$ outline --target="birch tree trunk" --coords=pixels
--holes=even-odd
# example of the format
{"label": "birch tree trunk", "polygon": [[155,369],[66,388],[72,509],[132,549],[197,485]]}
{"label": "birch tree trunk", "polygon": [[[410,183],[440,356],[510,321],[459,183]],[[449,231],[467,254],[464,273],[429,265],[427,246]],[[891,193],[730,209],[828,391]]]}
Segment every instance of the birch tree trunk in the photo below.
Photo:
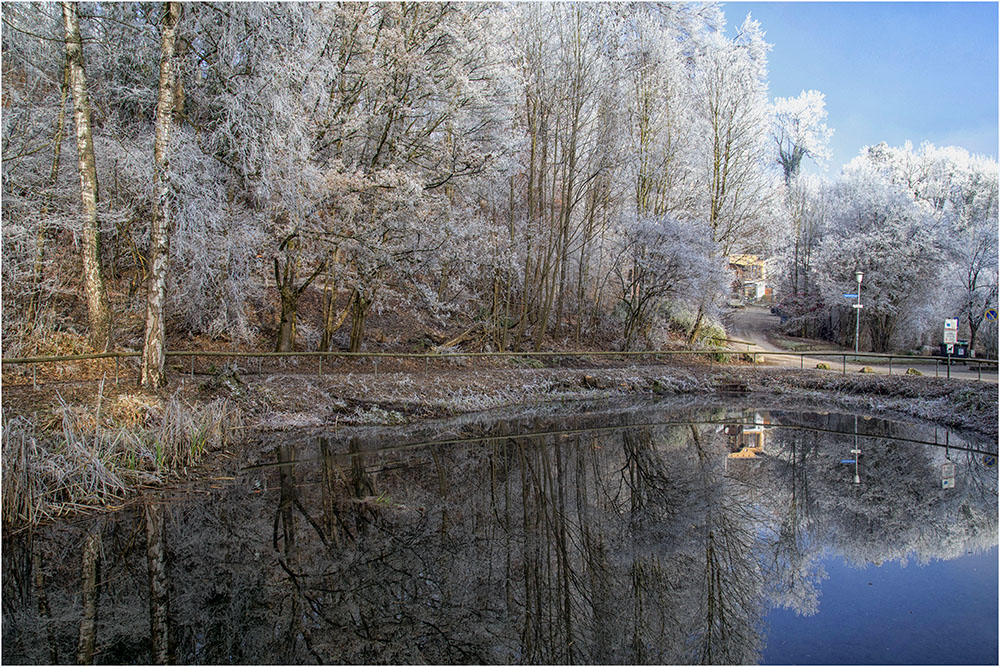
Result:
{"label": "birch tree trunk", "polygon": [[87,304],[90,345],[95,349],[107,350],[110,334],[110,310],[103,274],[100,252],[100,234],[97,215],[98,185],[92,135],[90,106],[87,92],[81,36],[76,3],[62,2],[62,9],[66,38],[67,57],[74,110],[74,118],[83,211],[83,259],[84,287]]}
{"label": "birch tree trunk", "polygon": [[150,625],[153,664],[170,664],[174,662],[170,644],[170,613],[169,582],[167,573],[166,540],[164,521],[164,510],[161,499],[156,498],[144,507],[145,522],[147,567],[149,587]]}
{"label": "birch tree trunk", "polygon": [[168,265],[169,235],[172,217],[172,197],[168,179],[170,163],[169,147],[170,133],[175,106],[176,74],[175,51],[177,27],[181,11],[180,2],[169,2],[164,4],[154,150],[153,195],[150,248],[150,267],[140,385],[150,388],[157,388],[166,385],[165,357],[164,306]]}
{"label": "birch tree trunk", "polygon": [[94,527],[86,535],[83,542],[81,587],[82,609],[76,658],[77,664],[93,664],[96,641],[96,635],[98,608],[100,562],[101,555],[102,539],[100,528]]}

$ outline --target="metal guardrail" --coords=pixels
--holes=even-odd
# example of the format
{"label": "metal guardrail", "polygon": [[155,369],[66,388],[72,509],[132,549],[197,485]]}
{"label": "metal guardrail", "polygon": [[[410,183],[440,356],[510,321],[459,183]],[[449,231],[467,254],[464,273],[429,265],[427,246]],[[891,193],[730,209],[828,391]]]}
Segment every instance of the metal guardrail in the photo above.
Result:
{"label": "metal guardrail", "polygon": [[[945,377],[951,378],[951,364],[957,362],[977,365],[978,379],[982,381],[982,365],[997,367],[998,360],[971,358],[959,359],[955,357],[897,355],[882,353],[855,353],[830,350],[812,351],[750,351],[752,342],[729,339],[713,339],[748,346],[748,351],[719,349],[703,350],[582,351],[470,352],[450,352],[434,353],[313,351],[289,352],[261,352],[169,350],[164,353],[169,357],[190,357],[192,377],[194,373],[194,361],[195,357],[246,358],[289,358],[293,357],[318,358],[320,375],[324,358],[357,358],[377,360],[381,358],[420,359],[485,358],[513,358],[592,357],[689,356],[710,355],[710,359],[718,355],[739,355],[751,358],[756,365],[760,356],[799,356],[800,369],[804,370],[805,357],[832,357],[841,359],[842,372],[846,374],[848,358],[856,360],[878,359],[888,361],[888,374],[892,375],[892,360],[907,361],[911,363],[935,363],[935,377],[939,376],[939,370],[943,361],[947,369]],[[115,358],[116,383],[118,379],[120,360],[142,356],[140,352],[105,352],[89,354],[60,356],[43,356],[0,359],[1,364],[41,364]]]}
{"label": "metal guardrail", "polygon": [[827,357],[840,358],[842,363],[842,372],[847,373],[847,362],[849,357],[856,362],[868,359],[879,359],[886,360],[888,364],[888,374],[892,376],[892,363],[894,359],[913,363],[928,362],[934,361],[935,365],[935,377],[939,376],[940,364],[944,363],[946,367],[946,377],[951,378],[951,365],[956,363],[977,364],[978,380],[982,380],[982,365],[998,366],[998,360],[975,358],[964,358],[941,356],[917,356],[881,353],[846,352],[831,350],[821,350],[819,351],[769,351],[751,352],[756,364],[758,355],[769,356],[798,356],[800,360],[800,369],[804,369],[804,357]]}

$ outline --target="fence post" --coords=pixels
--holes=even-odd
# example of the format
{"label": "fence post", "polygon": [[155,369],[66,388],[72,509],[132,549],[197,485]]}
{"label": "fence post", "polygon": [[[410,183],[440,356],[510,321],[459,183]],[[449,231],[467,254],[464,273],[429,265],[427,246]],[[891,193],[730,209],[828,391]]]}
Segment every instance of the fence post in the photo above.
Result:
{"label": "fence post", "polygon": [[116,356],[115,359],[115,385],[118,386],[119,382],[119,365],[120,357]]}
{"label": "fence post", "polygon": [[842,374],[846,374],[846,355],[845,353],[842,357],[842,364],[843,362],[842,369]]}
{"label": "fence post", "polygon": [[892,358],[890,354],[888,361],[888,375],[891,376],[892,372]]}
{"label": "fence post", "polygon": [[804,368],[804,355],[802,354],[800,354],[800,370],[803,370]]}
{"label": "fence post", "polygon": [[319,360],[318,375],[322,377],[323,358],[325,357],[321,354],[319,356]]}

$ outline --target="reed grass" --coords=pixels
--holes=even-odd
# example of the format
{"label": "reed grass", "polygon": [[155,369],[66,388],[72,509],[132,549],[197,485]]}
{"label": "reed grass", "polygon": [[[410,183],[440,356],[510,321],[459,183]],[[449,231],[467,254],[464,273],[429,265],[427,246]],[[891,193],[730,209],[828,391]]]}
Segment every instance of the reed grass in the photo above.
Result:
{"label": "reed grass", "polygon": [[107,406],[99,393],[96,411],[68,405],[59,397],[58,420],[35,420],[26,416],[4,417],[2,433],[2,511],[5,528],[33,525],[83,510],[103,509],[118,504],[144,486],[160,484],[183,469],[195,465],[207,452],[232,445],[242,430],[241,413],[237,406],[227,399],[219,399],[207,404],[192,406],[174,396],[160,406],[153,404],[138,407],[134,404]]}

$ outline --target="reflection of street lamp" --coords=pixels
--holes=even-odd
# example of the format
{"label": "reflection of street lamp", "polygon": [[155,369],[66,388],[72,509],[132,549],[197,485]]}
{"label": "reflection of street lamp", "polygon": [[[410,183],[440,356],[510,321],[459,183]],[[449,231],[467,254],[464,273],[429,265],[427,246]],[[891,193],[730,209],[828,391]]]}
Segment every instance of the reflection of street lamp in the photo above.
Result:
{"label": "reflection of street lamp", "polygon": [[[854,480],[854,484],[859,484],[860,480],[858,466],[859,462],[859,458],[861,451],[858,445],[857,414],[855,415],[854,422],[854,447],[851,451],[854,456],[855,469]],[[859,280],[859,286],[860,284],[860,278]]]}
{"label": "reflection of street lamp", "polygon": [[855,344],[855,361],[857,361],[859,346],[859,331],[861,306],[860,299],[860,290],[863,277],[863,272],[857,269],[855,275],[857,284],[856,297],[856,303],[854,307],[856,311],[856,321]]}

